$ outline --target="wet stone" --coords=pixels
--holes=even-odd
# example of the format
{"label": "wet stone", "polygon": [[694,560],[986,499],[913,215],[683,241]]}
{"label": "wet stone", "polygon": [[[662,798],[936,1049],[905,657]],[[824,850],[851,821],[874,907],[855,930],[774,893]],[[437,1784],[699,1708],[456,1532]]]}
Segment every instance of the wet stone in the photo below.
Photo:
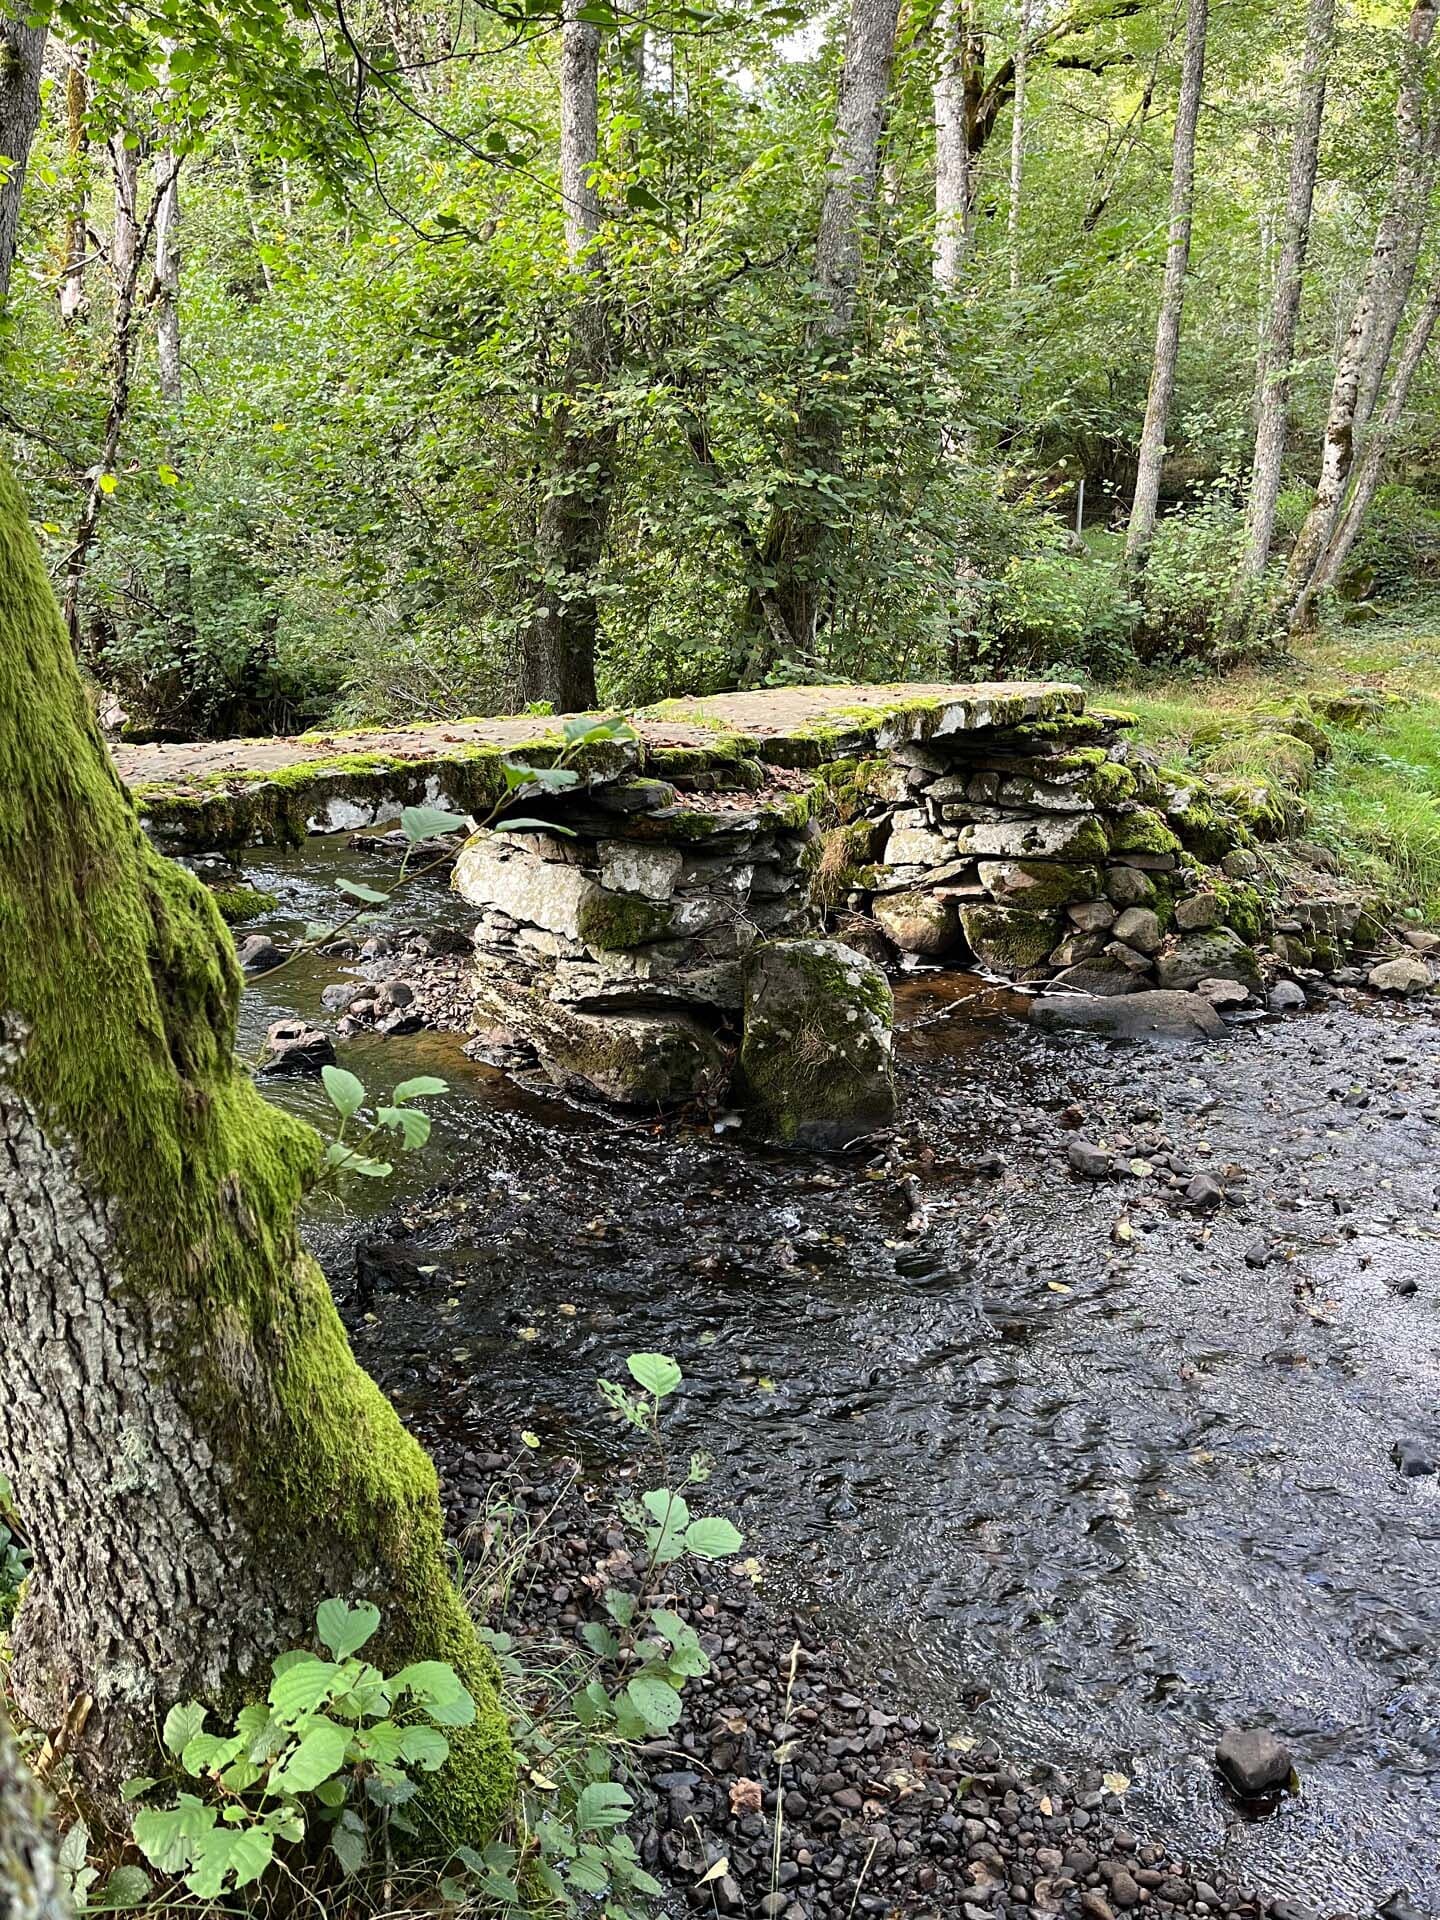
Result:
{"label": "wet stone", "polygon": [[1269,1730],[1232,1728],[1224,1733],[1215,1750],[1216,1765],[1224,1778],[1243,1797],[1252,1798],[1279,1791],[1288,1784],[1294,1766],[1289,1749]]}

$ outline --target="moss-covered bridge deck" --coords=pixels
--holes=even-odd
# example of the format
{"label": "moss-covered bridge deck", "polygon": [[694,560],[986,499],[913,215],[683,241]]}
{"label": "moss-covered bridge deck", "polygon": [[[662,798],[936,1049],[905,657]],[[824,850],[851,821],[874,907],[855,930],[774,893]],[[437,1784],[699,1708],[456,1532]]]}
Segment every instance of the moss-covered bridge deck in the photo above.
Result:
{"label": "moss-covered bridge deck", "polygon": [[[524,715],[386,729],[316,732],[293,737],[117,747],[114,758],[150,829],[161,839],[196,846],[299,839],[304,833],[350,830],[389,819],[404,805],[425,803],[477,814],[489,808],[504,786],[499,763],[512,755],[542,764],[561,751],[563,719]],[[1006,727],[1084,709],[1080,688],[1059,683],[1006,682],[786,688],[665,702],[632,715],[638,738],[632,745],[600,749],[590,772],[608,780],[638,769],[661,776],[734,770],[734,785],[745,786],[754,767],[805,768],[910,741]]]}

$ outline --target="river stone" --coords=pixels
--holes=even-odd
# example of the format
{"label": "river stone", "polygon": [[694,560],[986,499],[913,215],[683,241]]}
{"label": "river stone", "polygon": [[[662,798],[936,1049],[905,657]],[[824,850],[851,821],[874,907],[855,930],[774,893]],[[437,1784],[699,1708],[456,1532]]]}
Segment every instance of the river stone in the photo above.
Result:
{"label": "river stone", "polygon": [[728,1055],[707,1026],[684,1011],[663,1009],[582,1013],[505,981],[486,982],[478,1003],[481,1018],[491,1017],[519,1043],[532,1048],[551,1083],[563,1089],[594,1094],[617,1105],[665,1109],[724,1092],[729,1070]]}
{"label": "river stone", "polygon": [[596,882],[568,859],[561,843],[543,835],[479,833],[468,842],[456,860],[452,884],[455,891],[471,905],[504,913],[516,920],[578,941],[583,916],[603,892]]}
{"label": "river stone", "polygon": [[1258,993],[1262,985],[1258,962],[1254,951],[1229,928],[1220,928],[1184,935],[1173,950],[1158,957],[1156,967],[1161,986],[1168,989],[1191,990],[1203,979],[1237,980],[1251,992]]}
{"label": "river stone", "polygon": [[1440,958],[1440,934],[1430,929],[1416,928],[1406,928],[1401,931],[1401,939],[1415,951],[1423,955]]}
{"label": "river stone", "polygon": [[1141,984],[1136,975],[1112,958],[1102,954],[1093,959],[1081,962],[1064,970],[1049,985],[1064,992],[1084,996],[1120,996],[1135,992]]}
{"label": "river stone", "polygon": [[1109,900],[1117,907],[1142,905],[1153,900],[1155,891],[1154,884],[1145,873],[1130,865],[1117,865],[1107,869],[1105,877],[1105,891]]}
{"label": "river stone", "polygon": [[1266,1002],[1272,1013],[1283,1013],[1302,1010],[1308,1003],[1303,988],[1295,981],[1281,979],[1269,991]]}
{"label": "river stone", "polygon": [[325,1030],[310,1026],[302,1017],[290,1017],[272,1023],[267,1032],[266,1041],[269,1056],[258,1069],[264,1075],[319,1075],[324,1067],[335,1063],[336,1055],[333,1039]]}
{"label": "river stone", "polygon": [[263,934],[252,934],[237,946],[237,960],[243,971],[250,973],[264,973],[280,967],[290,956],[268,936]]}
{"label": "river stone", "polygon": [[1106,833],[1093,812],[965,824],[958,829],[957,850],[987,859],[1010,860],[1034,859],[1082,862],[1103,859],[1107,850]]}
{"label": "river stone", "polygon": [[1195,994],[1160,991],[1103,995],[1049,991],[1033,1001],[1030,1012],[1031,1023],[1045,1030],[1082,1029],[1121,1039],[1178,1038],[1216,1038],[1226,1030],[1213,1006]]}
{"label": "river stone", "polygon": [[1011,975],[1045,964],[1061,929],[1056,915],[983,903],[961,905],[960,918],[965,938],[978,961],[998,974]]}
{"label": "river stone", "polygon": [[843,1146],[893,1119],[896,1107],[892,1057],[893,998],[883,970],[841,942],[819,939],[794,939],[763,944],[745,960],[741,1087],[748,1104],[775,1135],[788,1144],[833,1148]]}
{"label": "river stone", "polygon": [[1112,938],[1147,956],[1157,954],[1164,940],[1164,932],[1157,914],[1148,907],[1135,906],[1127,908],[1119,914],[1111,929]]}
{"label": "river stone", "polygon": [[642,895],[655,900],[671,899],[685,863],[683,852],[677,847],[620,840],[599,842],[600,879],[603,885],[613,891]]}
{"label": "river stone", "polygon": [[1108,900],[1092,899],[1070,905],[1067,910],[1068,917],[1077,929],[1083,932],[1096,932],[1109,928],[1117,917],[1116,907]]}
{"label": "river stone", "polygon": [[1197,931],[1211,929],[1223,923],[1224,907],[1219,896],[1211,891],[1203,891],[1182,897],[1176,902],[1174,911],[1175,925],[1182,931]]}
{"label": "river stone", "polygon": [[897,948],[903,952],[938,958],[948,955],[960,941],[959,918],[955,901],[925,890],[913,890],[877,897],[872,904],[873,918]]}
{"label": "river stone", "polygon": [[1074,867],[1052,862],[996,862],[981,860],[978,867],[979,881],[999,904],[1041,909],[1066,905],[1072,902],[1093,900],[1100,887],[1100,873],[1095,867]]}
{"label": "river stone", "polygon": [[1150,969],[1150,959],[1146,954],[1118,939],[1112,939],[1103,947],[1104,954],[1119,965],[1135,975],[1149,974]]}
{"label": "river stone", "polygon": [[1430,991],[1433,978],[1425,961],[1417,957],[1401,956],[1381,963],[1370,970],[1367,979],[1370,986],[1380,991],[1410,997]]}
{"label": "river stone", "polygon": [[1100,954],[1105,946],[1104,932],[1088,932],[1076,931],[1066,936],[1048,957],[1048,963],[1055,968],[1067,969],[1084,963]]}
{"label": "river stone", "polygon": [[1287,1747],[1267,1730],[1232,1728],[1225,1730],[1215,1750],[1216,1764],[1223,1777],[1243,1797],[1252,1798],[1280,1790],[1288,1784],[1293,1770],[1293,1759]]}

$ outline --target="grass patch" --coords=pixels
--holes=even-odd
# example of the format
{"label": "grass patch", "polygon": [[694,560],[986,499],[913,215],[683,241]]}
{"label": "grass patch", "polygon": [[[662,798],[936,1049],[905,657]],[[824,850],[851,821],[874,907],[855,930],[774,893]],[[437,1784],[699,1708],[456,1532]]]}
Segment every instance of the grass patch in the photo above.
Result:
{"label": "grass patch", "polygon": [[[1347,880],[1440,924],[1440,604],[1432,600],[1393,610],[1387,618],[1359,628],[1336,627],[1319,636],[1295,656],[1271,666],[1250,666],[1212,681],[1190,676],[1146,676],[1129,685],[1094,690],[1095,702],[1122,706],[1137,716],[1137,737],[1168,765],[1220,780],[1250,779],[1281,782],[1287,789],[1308,788],[1306,835],[1333,850]],[[1390,698],[1386,709],[1359,727],[1324,723],[1331,749],[1327,763],[1311,771],[1297,741],[1276,723],[1287,711],[1306,710],[1309,698],[1362,688]]]}

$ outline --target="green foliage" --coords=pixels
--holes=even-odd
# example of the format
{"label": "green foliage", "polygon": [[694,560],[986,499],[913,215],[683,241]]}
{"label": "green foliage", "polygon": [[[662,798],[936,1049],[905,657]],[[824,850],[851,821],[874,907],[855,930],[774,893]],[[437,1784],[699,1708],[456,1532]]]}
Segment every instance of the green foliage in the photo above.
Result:
{"label": "green foliage", "polygon": [[1047,544],[1012,559],[989,591],[981,618],[977,662],[998,675],[1105,676],[1123,674],[1134,661],[1130,638],[1135,608],[1127,598],[1117,566]]}
{"label": "green foliage", "polygon": [[313,1860],[323,1853],[340,1879],[361,1875],[393,1835],[417,1837],[412,1808],[419,1791],[416,1775],[438,1773],[451,1754],[447,1730],[473,1725],[476,1702],[451,1665],[434,1659],[412,1663],[390,1676],[358,1656],[380,1627],[379,1609],[330,1598],[317,1608],[316,1637],[325,1654],[300,1649],[277,1656],[267,1700],[243,1706],[223,1732],[208,1731],[206,1709],[196,1702],[171,1707],[162,1732],[163,1746],[196,1787],[158,1797],[162,1783],[146,1777],[126,1782],[125,1798],[141,1803],[133,1815],[134,1842],[151,1865],[203,1901],[215,1900],[260,1881],[285,1849],[303,1850]]}
{"label": "green foliage", "polygon": [[[377,1107],[368,1125],[363,1124],[368,1093],[356,1075],[331,1064],[321,1068],[322,1085],[337,1116],[337,1129],[325,1148],[324,1165],[338,1176],[351,1175],[373,1179],[386,1179],[395,1171],[392,1164],[378,1158],[372,1149],[390,1134],[392,1151],[416,1152],[427,1144],[431,1130],[430,1116],[412,1104],[415,1100],[449,1091],[445,1082],[433,1076],[418,1076],[395,1086],[388,1103]],[[363,1121],[357,1138],[348,1134],[352,1120]]]}
{"label": "green foliage", "polygon": [[1440,509],[1411,485],[1396,483],[1378,487],[1366,522],[1352,552],[1340,584],[1342,598],[1392,598],[1413,590],[1423,579],[1432,578],[1440,564]]}
{"label": "green foliage", "polygon": [[0,1632],[8,1627],[13,1617],[30,1563],[31,1553],[15,1530],[17,1523],[13,1506],[13,1494],[8,1478],[0,1473]]}
{"label": "green foliage", "polygon": [[1237,603],[1236,597],[1244,535],[1244,517],[1227,490],[1219,488],[1197,506],[1165,516],[1159,522],[1137,588],[1139,607],[1135,638],[1136,651],[1143,661],[1220,667],[1257,650],[1264,642],[1262,585]]}

